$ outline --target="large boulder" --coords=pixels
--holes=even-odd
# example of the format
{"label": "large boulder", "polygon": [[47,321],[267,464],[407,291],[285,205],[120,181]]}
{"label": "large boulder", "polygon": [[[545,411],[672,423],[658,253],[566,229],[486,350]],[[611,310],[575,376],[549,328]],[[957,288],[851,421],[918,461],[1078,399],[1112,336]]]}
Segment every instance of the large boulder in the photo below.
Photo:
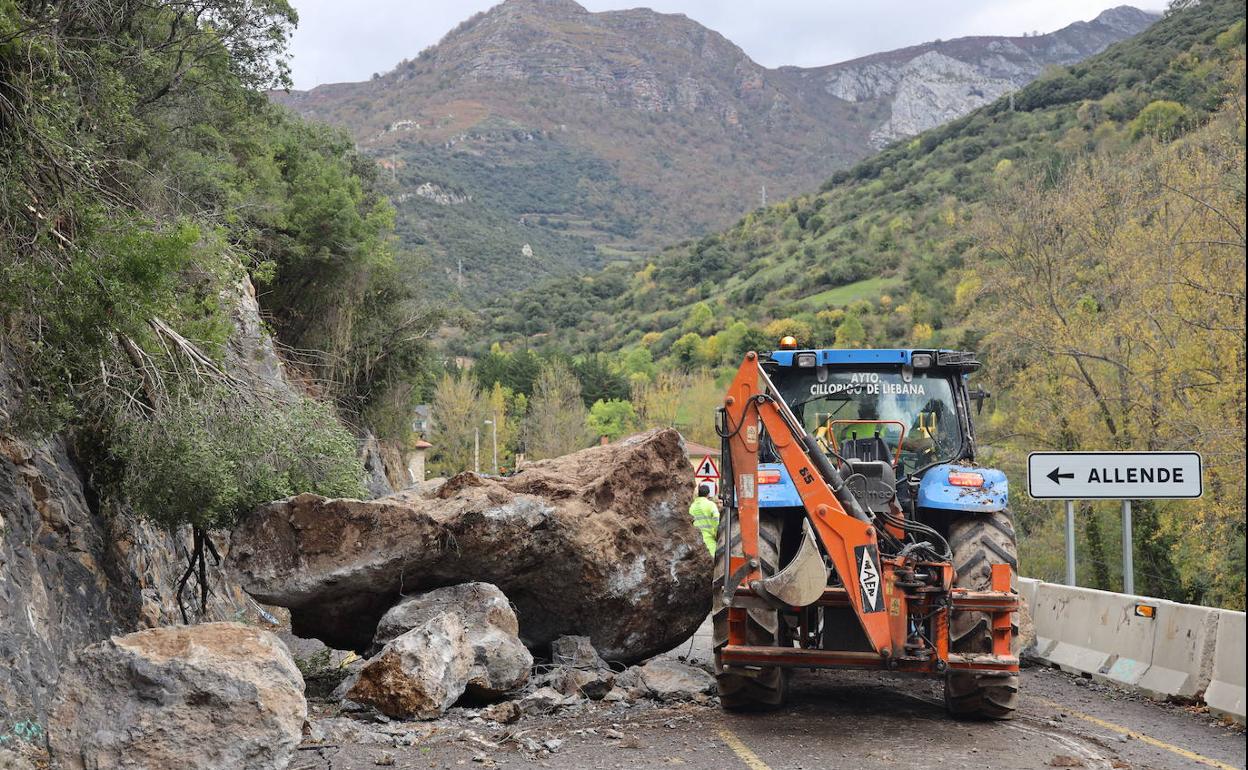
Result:
{"label": "large boulder", "polygon": [[96,770],[100,768],[271,770],[287,766],[299,741],[307,710],[300,673],[284,645],[269,632],[234,622],[150,629],[114,638],[87,647],[64,673],[49,730],[52,751],[64,770]]}
{"label": "large boulder", "polygon": [[367,650],[382,615],[406,592],[480,580],[497,585],[516,607],[521,639],[531,648],[542,648],[564,634],[585,635],[607,660],[636,661],[670,649],[694,633],[709,611],[712,561],[688,515],[693,479],[681,437],[673,430],[659,430],[530,465],[514,476],[499,479],[465,472],[440,485],[416,489],[371,501],[331,499],[305,494],[264,506],[243,520],[232,535],[231,561],[245,588],[262,602],[289,607],[295,634],[317,637],[333,647]]}
{"label": "large boulder", "polygon": [[474,582],[440,589],[406,598],[387,612],[380,621],[374,637],[374,649],[382,648],[394,639],[423,624],[436,615],[449,614],[457,618],[462,627],[464,640],[471,663],[463,690],[471,697],[482,700],[492,700],[524,684],[533,665],[533,658],[518,637],[518,621],[506,596],[496,587],[487,583]]}
{"label": "large boulder", "polygon": [[371,706],[391,717],[406,719],[431,719],[442,715],[465,691],[473,661],[471,648],[464,633],[462,621],[455,613],[443,612],[428,618],[418,626],[389,642],[359,673],[346,692],[346,699]]}

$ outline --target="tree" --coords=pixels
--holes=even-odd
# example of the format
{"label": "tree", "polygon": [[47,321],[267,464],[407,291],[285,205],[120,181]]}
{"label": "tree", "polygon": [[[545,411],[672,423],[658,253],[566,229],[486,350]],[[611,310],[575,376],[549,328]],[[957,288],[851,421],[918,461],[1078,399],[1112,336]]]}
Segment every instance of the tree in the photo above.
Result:
{"label": "tree", "polygon": [[835,339],[835,345],[839,348],[852,348],[861,347],[866,341],[866,330],[856,314],[847,315],[837,328]]}
{"label": "tree", "polygon": [[[2,426],[39,434],[61,429],[85,465],[103,507],[125,506],[173,531],[188,524],[193,538],[189,567],[204,566],[209,527],[225,527],[260,503],[301,491],[358,495],[362,482],[354,440],[329,408],[277,387],[267,362],[238,361],[232,354],[270,341],[251,319],[246,271],[261,285],[316,244],[355,266],[317,309],[324,317],[349,321],[365,306],[369,317],[400,331],[388,337],[366,322],[336,324],[332,359],[317,371],[319,388],[356,412],[394,396],[400,368],[420,359],[421,343],[381,301],[407,295],[382,259],[390,206],[369,187],[370,164],[355,154],[350,143],[268,104],[262,91],[289,85],[285,45],[297,16],[286,0],[206,0],[199,2],[99,0],[93,3],[0,1],[0,316],[5,368],[19,371],[23,403],[15,426],[4,411]],[[310,162],[284,169],[276,156],[301,146]],[[341,214],[347,228],[306,213]],[[316,239],[326,230],[340,239],[331,245]],[[283,174],[300,170],[313,172],[293,180]],[[200,579],[201,604],[209,587]]]}
{"label": "tree", "polygon": [[589,440],[586,425],[587,411],[581,397],[580,385],[571,370],[561,361],[555,360],[543,367],[534,385],[525,426],[526,454],[532,459],[543,459],[560,456],[585,447]]}
{"label": "tree", "polygon": [[613,441],[628,433],[634,429],[637,417],[636,412],[631,402],[624,400],[612,400],[608,401],[598,400],[591,407],[587,420],[587,426],[590,432],[595,435],[605,437]]}
{"label": "tree", "polygon": [[601,353],[582,357],[574,363],[574,371],[581,385],[582,397],[587,406],[601,400],[616,400],[628,398],[629,386],[626,377],[613,366],[608,357]]}
{"label": "tree", "polygon": [[716,445],[719,439],[715,432],[714,425],[715,410],[723,404],[725,388],[717,385],[714,378],[706,371],[702,371],[685,378],[679,399],[679,408],[678,423],[684,436],[697,442],[709,445]]}
{"label": "tree", "polygon": [[[526,404],[524,396],[513,393],[499,382],[495,382],[483,398],[479,411],[483,418],[493,421],[493,426],[482,426],[482,441],[488,431],[490,442],[497,440],[500,467],[510,466],[510,457],[514,453],[519,437],[519,422]],[[491,444],[490,452],[495,448]]]}
{"label": "tree", "polygon": [[709,304],[705,302],[697,302],[692,307],[682,327],[684,331],[702,334],[709,332],[714,318],[714,314]]}
{"label": "tree", "polygon": [[635,347],[629,349],[623,354],[622,361],[623,370],[631,378],[639,374],[645,380],[652,379],[658,371],[654,363],[651,351],[645,347]]}
{"label": "tree", "polygon": [[432,464],[440,473],[449,475],[473,469],[474,454],[483,420],[480,395],[475,380],[466,373],[445,373],[438,383],[434,392],[431,407],[432,434],[430,442],[434,444]]}
{"label": "tree", "polygon": [[684,377],[676,372],[661,372],[652,381],[635,384],[632,393],[632,401],[637,412],[638,424],[643,428],[666,427],[675,427],[679,405],[679,396],[683,388]]}
{"label": "tree", "polygon": [[801,347],[812,347],[814,342],[812,325],[804,321],[792,318],[783,318],[770,322],[765,328],[765,333],[771,340],[772,350],[784,336],[793,336]]}
{"label": "tree", "polygon": [[1130,124],[1130,134],[1133,139],[1148,135],[1167,142],[1185,130],[1190,119],[1190,111],[1181,104],[1168,100],[1157,100],[1147,105]]}
{"label": "tree", "polygon": [[675,363],[684,371],[690,371],[700,366],[704,361],[703,339],[696,332],[690,332],[683,335],[672,344],[670,354]]}

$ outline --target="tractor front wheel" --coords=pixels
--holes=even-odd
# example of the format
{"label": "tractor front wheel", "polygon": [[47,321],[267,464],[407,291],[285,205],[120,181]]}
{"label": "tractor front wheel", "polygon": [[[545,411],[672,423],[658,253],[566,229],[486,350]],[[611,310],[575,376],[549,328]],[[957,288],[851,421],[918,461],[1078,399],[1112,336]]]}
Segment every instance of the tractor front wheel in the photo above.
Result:
{"label": "tractor front wheel", "polygon": [[[954,520],[950,525],[948,541],[953,552],[953,562],[956,573],[954,587],[978,591],[990,590],[991,568],[993,564],[1009,564],[1013,573],[1011,586],[1016,592],[1017,562],[1016,537],[1011,515],[1007,510],[990,513],[974,514]],[[945,676],[945,702],[950,715],[973,719],[1011,719],[1018,707],[1019,677],[1016,673],[1005,676],[952,672]],[[991,617],[986,613],[970,611],[953,612],[950,627],[950,648],[955,653],[992,653]],[[1018,618],[1016,612],[1012,618],[1014,644],[1011,652],[1018,654]]]}

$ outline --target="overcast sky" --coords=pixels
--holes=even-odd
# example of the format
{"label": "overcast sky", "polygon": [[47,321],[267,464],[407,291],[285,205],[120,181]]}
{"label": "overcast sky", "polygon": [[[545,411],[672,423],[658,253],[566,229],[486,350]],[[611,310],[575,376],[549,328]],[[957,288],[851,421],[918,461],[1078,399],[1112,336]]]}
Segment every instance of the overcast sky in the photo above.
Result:
{"label": "overcast sky", "polygon": [[[1005,35],[1054,31],[1074,21],[1090,19],[1103,10],[1132,0],[867,0],[579,0],[591,12],[645,6],[666,13],[682,13],[731,39],[756,61],[771,68],[783,65],[820,66],[932,40],[984,34]],[[463,19],[495,5],[495,0],[292,0],[301,18],[292,43],[294,85],[302,90],[323,83],[364,80],[376,72],[384,72],[437,41]],[[1130,3],[1149,10],[1161,10],[1165,4],[1160,0]]]}

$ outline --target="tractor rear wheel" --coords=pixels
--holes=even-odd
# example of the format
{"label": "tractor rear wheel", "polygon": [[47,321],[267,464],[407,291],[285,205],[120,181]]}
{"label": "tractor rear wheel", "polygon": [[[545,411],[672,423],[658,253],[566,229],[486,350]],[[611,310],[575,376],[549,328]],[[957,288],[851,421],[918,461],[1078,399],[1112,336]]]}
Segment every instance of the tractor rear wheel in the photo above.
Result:
{"label": "tractor rear wheel", "polygon": [[[991,585],[991,565],[1009,563],[1013,573],[1011,588],[1017,590],[1017,547],[1012,515],[1007,511],[971,515],[956,519],[950,525],[948,540],[953,553],[953,562],[956,573],[954,587],[978,591],[989,590]],[[996,676],[957,672],[946,674],[945,700],[948,711],[956,717],[987,719],[1009,719],[1013,717],[1018,703],[1019,675]],[[984,612],[961,611],[953,613],[950,625],[950,649],[957,653],[992,653],[991,616]],[[1018,614],[1012,615],[1013,641],[1012,653],[1018,654]]]}
{"label": "tractor rear wheel", "polygon": [[[721,651],[728,643],[728,610],[722,599],[725,582],[724,566],[728,545],[725,541],[727,516],[720,517],[715,560],[713,587],[713,627],[714,665],[721,708],[734,711],[756,711],[780,708],[787,698],[789,671],[780,667],[727,667],[721,663]],[[756,646],[787,646],[788,641],[783,617],[775,610],[752,609],[748,611],[747,643]],[[764,576],[775,574],[779,569],[780,522],[766,516],[760,516],[759,547],[760,570]],[[731,546],[732,556],[741,556],[743,552],[739,527],[734,527]]]}

